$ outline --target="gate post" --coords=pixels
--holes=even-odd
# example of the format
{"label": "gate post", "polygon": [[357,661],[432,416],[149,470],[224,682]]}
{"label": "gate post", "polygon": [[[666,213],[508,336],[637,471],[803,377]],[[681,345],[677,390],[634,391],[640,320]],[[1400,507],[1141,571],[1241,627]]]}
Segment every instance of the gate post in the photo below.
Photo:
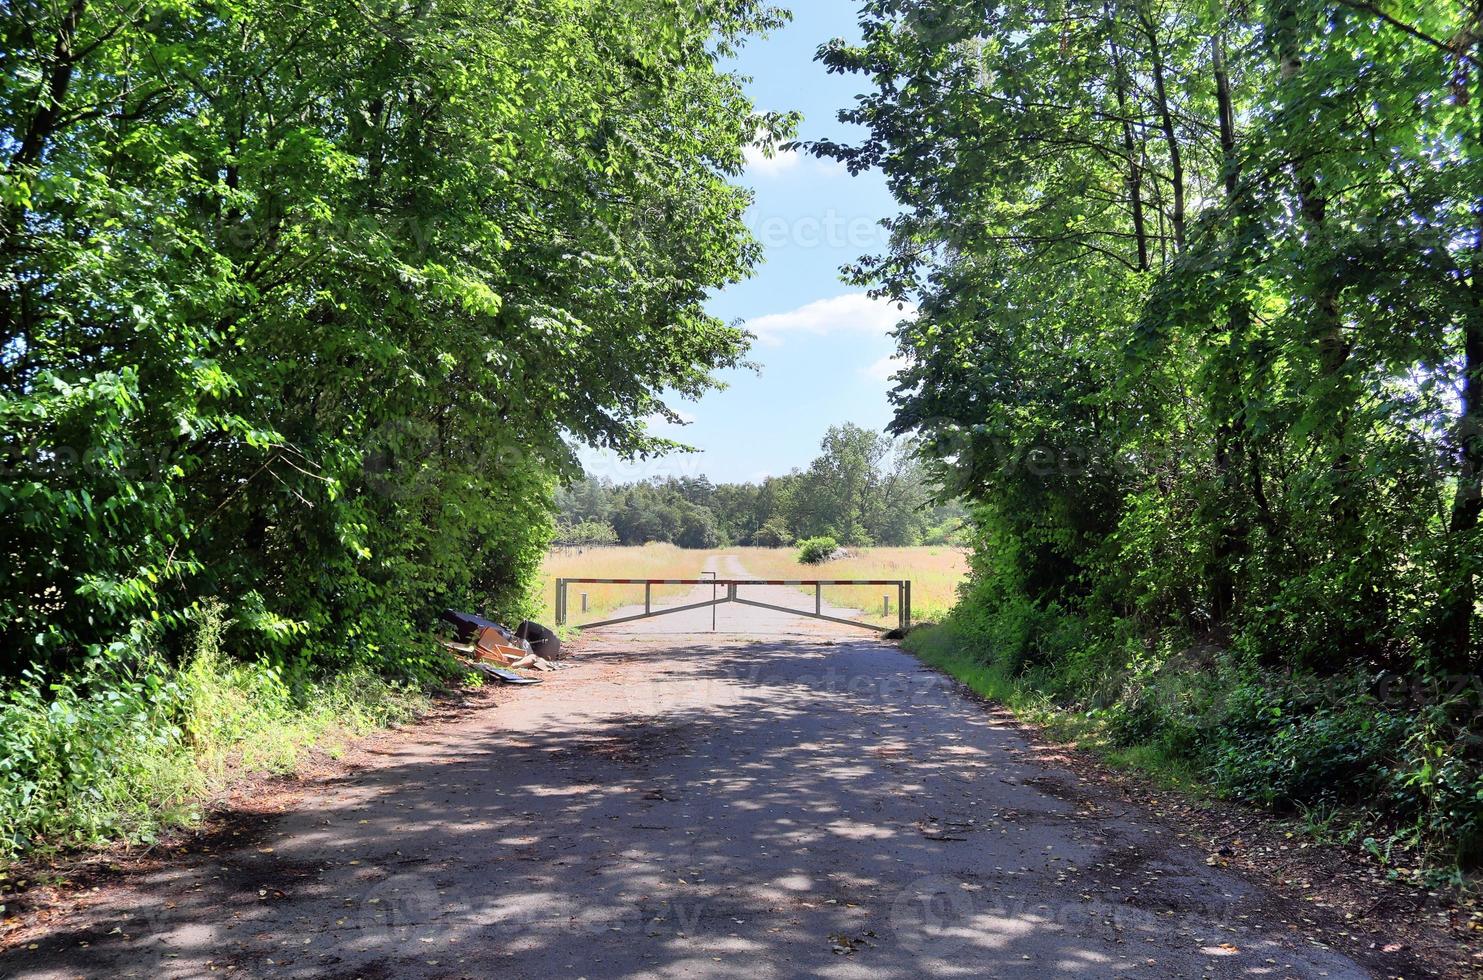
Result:
{"label": "gate post", "polygon": [[901,604],[901,628],[906,630],[911,624],[911,618],[912,614],[911,605],[911,581],[908,580],[903,583],[903,596]]}
{"label": "gate post", "polygon": [[554,609],[556,621],[556,625],[561,626],[566,624],[566,615],[564,599],[565,597],[565,579],[561,578],[557,578],[555,582],[555,604]]}

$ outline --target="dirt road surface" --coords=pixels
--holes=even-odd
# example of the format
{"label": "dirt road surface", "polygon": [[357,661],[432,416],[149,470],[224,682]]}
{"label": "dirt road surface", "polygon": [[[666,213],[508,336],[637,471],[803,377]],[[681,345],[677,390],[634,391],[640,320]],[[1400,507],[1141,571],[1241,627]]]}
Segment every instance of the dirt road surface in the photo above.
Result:
{"label": "dirt road surface", "polygon": [[[235,843],[108,884],[98,897],[0,958],[0,975],[18,977],[799,977],[1361,977],[1365,969],[1281,923],[1292,915],[1262,890],[1216,867],[1147,812],[1040,761],[1017,728],[869,632],[724,606],[712,635],[708,609],[589,635],[571,665],[537,688],[502,691],[495,707],[376,739],[370,766],[306,788],[283,815]],[[763,600],[808,604],[781,587]]]}

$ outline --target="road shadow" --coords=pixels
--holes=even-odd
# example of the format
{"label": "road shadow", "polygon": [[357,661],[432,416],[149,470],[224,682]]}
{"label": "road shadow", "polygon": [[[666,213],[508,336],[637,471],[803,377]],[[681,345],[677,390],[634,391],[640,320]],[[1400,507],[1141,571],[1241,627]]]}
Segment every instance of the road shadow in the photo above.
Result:
{"label": "road shadow", "polygon": [[536,976],[1156,976],[1364,976],[1359,966],[1326,950],[1304,947],[1274,925],[1268,899],[1240,879],[1211,868],[1128,805],[1093,794],[1069,775],[1043,766],[1014,726],[961,694],[952,683],[885,644],[856,640],[727,640],[690,636],[634,642],[592,642],[575,667],[540,688],[305,793],[300,805],[251,843],[113,883],[105,899],[26,948],[0,956],[0,975],[377,977]]}

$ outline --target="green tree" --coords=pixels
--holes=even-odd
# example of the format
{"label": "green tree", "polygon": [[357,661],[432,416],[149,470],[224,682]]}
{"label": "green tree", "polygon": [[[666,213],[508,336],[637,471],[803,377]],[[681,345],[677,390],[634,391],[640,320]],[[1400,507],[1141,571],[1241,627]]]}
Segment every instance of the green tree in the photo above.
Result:
{"label": "green tree", "polygon": [[[1240,10],[1167,2],[965,5],[912,0],[864,5],[864,45],[830,44],[819,55],[832,70],[870,74],[876,86],[842,116],[870,129],[861,145],[813,144],[854,168],[881,167],[903,207],[888,250],[847,270],[858,281],[921,310],[899,333],[905,360],[895,431],[918,433],[949,486],[984,504],[995,535],[1013,540],[1014,587],[1039,604],[1117,600],[1100,608],[1169,623],[1248,627],[1271,654],[1333,671],[1357,657],[1476,656],[1473,400],[1454,410],[1450,391],[1470,392],[1478,373],[1467,348],[1475,318],[1476,193],[1478,100],[1473,8],[1406,5],[1384,13],[1360,5],[1293,0]],[[1273,597],[1304,616],[1266,619]],[[1444,634],[1452,639],[1424,650],[1416,638]]]}
{"label": "green tree", "polygon": [[772,518],[766,522],[752,534],[748,543],[760,547],[785,547],[793,543],[793,538],[785,523],[780,518]]}
{"label": "green tree", "polygon": [[757,114],[717,59],[779,15],[749,0],[597,2],[593,0],[272,3],[171,0],[143,9],[75,0],[60,5],[21,0],[0,8],[6,70],[0,84],[0,427],[8,475],[1,489],[5,663],[69,662],[148,628],[176,638],[204,595],[226,598],[237,617],[233,648],[330,666],[354,658],[416,670],[419,629],[449,602],[517,610],[549,535],[555,481],[576,473],[573,442],[644,454],[668,448],[643,428],[668,391],[693,397],[746,349],[744,334],[703,311],[706,293],[748,275],[759,254],[742,221],[749,195],[730,184],[758,132],[785,134],[788,119]]}
{"label": "green tree", "polygon": [[[1479,253],[1483,248],[1483,13],[1475,2],[1276,0],[1240,5],[1137,0],[964,4],[938,0],[870,0],[861,6],[862,43],[831,42],[818,55],[830,69],[869,80],[843,119],[868,129],[857,145],[823,140],[811,148],[857,169],[880,168],[900,205],[887,248],[845,270],[853,280],[919,311],[897,333],[902,359],[893,432],[918,438],[936,479],[973,504],[973,578],[959,620],[999,665],[1080,706],[1103,706],[1122,728],[1200,753],[1221,784],[1270,803],[1343,792],[1351,800],[1385,798],[1416,820],[1417,835],[1446,835],[1461,853],[1483,851],[1475,691],[1460,697],[1444,678],[1475,678],[1483,664],[1479,601],[1483,359]],[[1179,679],[1192,702],[1240,691],[1208,730],[1145,697],[1151,668],[1169,650],[1217,651]],[[1356,697],[1396,674],[1415,678],[1426,712]],[[1207,670],[1217,691],[1194,686]]]}

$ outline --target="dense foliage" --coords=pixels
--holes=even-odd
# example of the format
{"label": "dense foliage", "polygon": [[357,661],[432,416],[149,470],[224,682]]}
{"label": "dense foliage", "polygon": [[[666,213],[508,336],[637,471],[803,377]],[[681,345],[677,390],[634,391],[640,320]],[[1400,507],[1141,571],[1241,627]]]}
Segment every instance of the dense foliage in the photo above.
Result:
{"label": "dense foliage", "polygon": [[819,55],[832,70],[869,76],[874,88],[841,116],[870,130],[860,145],[814,144],[853,169],[882,168],[904,210],[890,222],[891,248],[849,269],[855,279],[921,310],[901,328],[896,430],[921,438],[949,485],[977,505],[975,575],[957,625],[1010,673],[1037,679],[1063,700],[1111,711],[1128,740],[1155,739],[1202,762],[1232,794],[1277,803],[1372,802],[1415,834],[1475,857],[1483,846],[1483,792],[1477,736],[1483,439],[1483,16],[1475,2],[1272,0],[1238,6],[1162,0],[960,2],[871,0],[862,7],[863,44],[831,43]]}
{"label": "dense foliage", "polygon": [[164,827],[196,821],[203,812],[202,798],[221,793],[234,772],[290,772],[310,747],[333,748],[340,740],[413,717],[428,704],[424,692],[360,666],[297,684],[276,664],[235,660],[221,646],[227,620],[222,606],[207,602],[200,613],[194,647],[179,667],[139,658],[124,672],[117,664],[99,660],[48,685],[20,684],[0,696],[0,862],[37,845],[89,845],[116,840],[153,841]]}
{"label": "dense foliage", "polygon": [[[191,809],[193,794],[210,786],[225,751],[248,767],[265,746],[280,746],[268,769],[327,730],[400,715],[415,701],[386,678],[426,679],[447,668],[425,630],[449,604],[519,617],[554,527],[554,489],[578,471],[574,445],[645,455],[668,447],[645,432],[645,418],[671,414],[661,396],[694,397],[744,354],[747,335],[703,312],[707,292],[747,276],[760,255],[741,220],[750,195],[728,181],[742,172],[745,147],[786,137],[793,120],[757,113],[719,59],[782,16],[754,0],[310,0],[163,0],[154,4],[11,0],[0,3],[0,748],[0,856],[34,845],[141,835]],[[197,633],[209,654],[189,656]]]}
{"label": "dense foliage", "polygon": [[220,596],[234,613],[229,648],[331,669],[354,662],[417,671],[418,632],[444,604],[468,604],[517,613],[551,531],[551,498],[559,478],[575,472],[572,441],[633,453],[661,448],[643,429],[665,392],[693,396],[744,352],[746,335],[702,311],[706,292],[746,276],[759,255],[741,220],[749,196],[727,181],[742,170],[744,146],[786,133],[790,120],[758,115],[717,57],[779,16],[749,0],[501,0],[497,2],[170,0],[150,5],[14,0],[0,10],[0,446],[6,470],[0,489],[0,669],[57,668],[156,638],[177,652],[204,597]]}
{"label": "dense foliage", "polygon": [[705,477],[676,477],[617,485],[590,477],[557,493],[560,515],[559,541],[575,545],[615,543],[639,546],[656,540],[696,549],[726,545],[785,546],[799,538],[825,534],[850,545],[892,546],[950,542],[962,533],[965,512],[959,504],[934,502],[937,491],[910,445],[850,423],[830,428],[821,442],[821,453],[806,469],[755,483],[715,484]]}

